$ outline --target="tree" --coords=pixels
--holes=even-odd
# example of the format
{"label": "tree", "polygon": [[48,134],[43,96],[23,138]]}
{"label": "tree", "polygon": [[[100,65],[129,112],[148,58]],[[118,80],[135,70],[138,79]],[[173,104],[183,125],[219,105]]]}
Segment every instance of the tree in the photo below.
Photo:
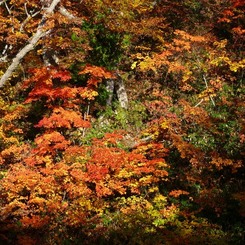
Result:
{"label": "tree", "polygon": [[[2,80],[0,103],[0,238],[4,243],[27,244],[60,244],[64,243],[81,244],[119,244],[123,243],[138,244],[241,244],[244,232],[244,103],[243,13],[244,3],[240,1],[142,1],[41,1],[1,1],[1,33],[6,39],[0,39]],[[114,111],[111,92],[120,80],[126,83],[127,95],[121,105],[128,110],[119,107]],[[5,82],[6,73],[12,76]],[[13,71],[13,63],[19,67]],[[104,122],[99,117],[103,113]]]}

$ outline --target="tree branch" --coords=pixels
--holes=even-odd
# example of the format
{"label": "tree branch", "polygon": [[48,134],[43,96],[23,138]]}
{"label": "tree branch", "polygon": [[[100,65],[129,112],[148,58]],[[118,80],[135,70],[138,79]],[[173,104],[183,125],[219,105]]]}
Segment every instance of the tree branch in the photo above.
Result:
{"label": "tree branch", "polygon": [[25,55],[33,49],[41,38],[46,35],[50,32],[50,30],[46,30],[44,27],[48,15],[52,13],[55,8],[60,1],[61,0],[53,0],[49,7],[45,9],[44,8],[44,13],[42,18],[37,29],[36,33],[30,38],[29,42],[25,47],[21,49],[12,61],[11,65],[8,68],[1,78],[0,81],[0,88],[3,87],[6,82],[11,76],[14,71],[20,63],[20,62],[25,56]]}
{"label": "tree branch", "polygon": [[61,6],[59,7],[59,11],[61,14],[69,19],[76,19],[76,16],[75,16],[66,9],[65,7]]}
{"label": "tree branch", "polygon": [[6,2],[6,0],[0,0],[0,6]]}
{"label": "tree branch", "polygon": [[[206,87],[206,89],[208,89],[208,85],[207,80],[205,75],[203,75],[203,77]],[[215,105],[215,103],[211,95],[209,95],[209,97],[213,105],[214,107]]]}
{"label": "tree branch", "polygon": [[83,19],[75,15],[67,10],[64,6],[60,6],[58,10],[60,14],[61,14],[69,20],[76,24],[80,24],[79,25],[83,22]]}
{"label": "tree branch", "polygon": [[24,8],[25,8],[25,12],[27,16],[26,18],[22,23],[20,28],[20,32],[23,32],[24,30],[25,25],[29,22],[30,19],[34,17],[41,12],[42,9],[43,11],[43,7],[42,6],[41,10],[36,12],[32,14],[29,14],[27,7],[27,3],[25,3]]}

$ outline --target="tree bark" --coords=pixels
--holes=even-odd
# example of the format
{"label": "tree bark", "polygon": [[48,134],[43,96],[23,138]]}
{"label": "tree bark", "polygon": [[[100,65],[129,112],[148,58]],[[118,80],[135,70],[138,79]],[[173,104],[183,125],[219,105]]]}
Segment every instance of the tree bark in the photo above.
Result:
{"label": "tree bark", "polygon": [[106,88],[108,93],[109,91],[109,96],[107,100],[107,106],[111,106],[112,105],[112,101],[114,92],[116,92],[117,97],[120,105],[122,108],[127,109],[128,107],[128,98],[126,90],[125,85],[122,78],[118,74],[117,79],[108,79],[106,82]]}
{"label": "tree bark", "polygon": [[122,108],[127,109],[128,107],[128,98],[125,86],[123,79],[119,76],[115,83],[115,88],[117,96],[119,103]]}
{"label": "tree bark", "polygon": [[106,104],[109,108],[110,107],[112,106],[113,92],[114,94],[115,84],[115,80],[113,79],[109,79],[107,80],[106,81],[106,89],[108,93],[108,98],[106,102]]}

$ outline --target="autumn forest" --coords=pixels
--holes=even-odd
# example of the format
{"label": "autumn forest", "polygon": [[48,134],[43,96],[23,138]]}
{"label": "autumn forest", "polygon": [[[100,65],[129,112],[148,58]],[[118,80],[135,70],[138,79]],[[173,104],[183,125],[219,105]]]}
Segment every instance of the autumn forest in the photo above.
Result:
{"label": "autumn forest", "polygon": [[27,245],[116,244],[121,245],[193,245],[198,244],[237,245],[245,243],[245,95],[244,78],[245,4],[243,0],[123,0],[119,1],[97,0],[0,0],[0,244]]}

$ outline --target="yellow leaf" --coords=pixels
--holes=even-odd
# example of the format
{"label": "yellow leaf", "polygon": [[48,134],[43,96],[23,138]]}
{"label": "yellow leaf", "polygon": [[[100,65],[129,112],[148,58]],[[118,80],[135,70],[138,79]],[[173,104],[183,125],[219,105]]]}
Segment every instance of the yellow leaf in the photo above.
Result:
{"label": "yellow leaf", "polygon": [[133,64],[131,66],[132,71],[134,69],[135,69],[137,65],[137,61],[133,62]]}
{"label": "yellow leaf", "polygon": [[162,129],[166,129],[169,128],[168,122],[167,121],[163,121],[165,122],[161,123],[161,125],[160,125]]}

